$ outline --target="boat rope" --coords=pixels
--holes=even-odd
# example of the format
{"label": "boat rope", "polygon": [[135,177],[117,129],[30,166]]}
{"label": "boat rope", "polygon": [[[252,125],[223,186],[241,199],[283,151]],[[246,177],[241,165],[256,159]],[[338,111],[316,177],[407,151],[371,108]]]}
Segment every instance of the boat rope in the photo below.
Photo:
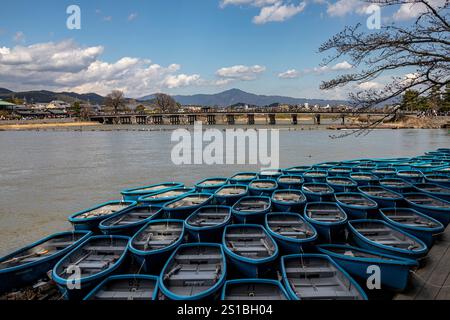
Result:
{"label": "boat rope", "polygon": [[446,289],[450,288],[450,285],[445,286],[443,285],[437,285],[429,282],[422,277],[416,272],[412,270],[409,271],[426,286],[428,286],[441,289]]}

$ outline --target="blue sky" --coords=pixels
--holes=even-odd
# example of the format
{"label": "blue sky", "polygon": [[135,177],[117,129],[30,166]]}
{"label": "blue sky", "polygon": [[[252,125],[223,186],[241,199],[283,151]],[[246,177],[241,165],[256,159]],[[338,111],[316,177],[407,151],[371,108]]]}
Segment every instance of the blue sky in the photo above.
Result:
{"label": "blue sky", "polygon": [[[360,22],[365,25],[368,15],[363,12],[363,4],[357,0],[309,0],[305,2],[290,0],[149,0],[115,1],[72,1],[50,0],[45,1],[9,0],[3,2],[0,17],[0,86],[15,90],[42,89],[106,93],[114,89],[123,89],[128,96],[137,97],[159,91],[178,94],[213,93],[236,87],[253,93],[287,95],[297,97],[345,98],[346,91],[323,92],[319,90],[320,81],[351,70],[351,65],[344,58],[325,68],[318,67],[325,55],[317,53],[319,45],[345,27]],[[66,8],[74,3],[81,8],[81,30],[69,30],[66,26]],[[400,10],[388,13],[403,23],[416,14],[415,10]]]}

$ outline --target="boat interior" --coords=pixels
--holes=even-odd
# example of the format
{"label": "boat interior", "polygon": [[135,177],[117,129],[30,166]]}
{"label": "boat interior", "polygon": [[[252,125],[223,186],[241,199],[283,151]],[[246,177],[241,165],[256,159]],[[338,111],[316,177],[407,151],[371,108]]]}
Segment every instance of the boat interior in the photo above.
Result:
{"label": "boat interior", "polygon": [[107,204],[103,206],[84,213],[77,216],[76,217],[76,218],[81,219],[86,219],[90,218],[103,216],[112,214],[125,208],[129,206],[129,204],[125,203],[119,203],[115,204]]}
{"label": "boat interior", "polygon": [[236,282],[238,283],[227,284],[224,300],[264,300],[268,301],[279,300],[287,300],[286,296],[279,286],[270,283],[252,282]]}
{"label": "boat interior", "polygon": [[225,183],[226,183],[227,179],[223,178],[225,179],[209,179],[204,181],[197,185],[199,187],[210,187],[222,185]]}
{"label": "boat interior", "polygon": [[304,184],[302,188],[304,189],[302,190],[312,193],[331,193],[334,191],[331,187],[326,184]]}
{"label": "boat interior", "polygon": [[164,270],[163,281],[166,288],[172,293],[179,296],[190,297],[202,293],[216,284],[223,276],[224,269],[222,252],[218,246],[188,246],[180,248]]}
{"label": "boat interior", "polygon": [[424,205],[426,206],[439,208],[446,209],[450,209],[450,203],[442,201],[436,198],[431,198],[424,194],[409,194],[405,196],[405,199],[414,203],[418,205]]}
{"label": "boat interior", "polygon": [[280,235],[288,238],[297,239],[306,239],[312,237],[315,233],[313,228],[297,215],[275,214],[271,214],[267,216],[267,223],[270,229],[274,232]]}
{"label": "boat interior", "polygon": [[407,226],[421,227],[426,228],[434,228],[439,226],[439,224],[430,219],[417,214],[413,211],[409,209],[405,208],[396,208],[394,209],[382,209],[383,213],[392,220]]}
{"label": "boat interior", "polygon": [[194,195],[188,196],[168,204],[167,205],[168,208],[172,208],[172,209],[184,207],[198,206],[206,202],[210,197],[210,196],[202,194],[200,195]]}
{"label": "boat interior", "polygon": [[306,213],[308,217],[319,222],[337,222],[345,220],[346,216],[344,212],[338,206],[333,204],[328,204],[320,203],[318,204],[309,204],[306,210]]}
{"label": "boat interior", "polygon": [[270,202],[265,199],[245,199],[240,201],[233,207],[234,210],[244,212],[255,212],[264,211],[270,208]]}
{"label": "boat interior", "polygon": [[358,222],[353,224],[354,228],[364,237],[379,244],[406,250],[415,250],[422,249],[422,245],[416,241],[412,238],[405,234],[393,229],[382,223],[374,221]]}
{"label": "boat interior", "polygon": [[328,182],[338,185],[354,185],[355,183],[349,179],[345,178],[336,178],[330,177],[329,179],[328,177]]}
{"label": "boat interior", "polygon": [[396,194],[386,189],[375,186],[362,186],[364,187],[360,187],[360,190],[365,193],[371,196],[382,198],[399,198],[399,195]]}
{"label": "boat interior", "polygon": [[238,174],[232,177],[233,180],[248,180],[256,178],[257,175],[255,174],[248,174],[244,173],[242,174]]}
{"label": "boat interior", "polygon": [[273,199],[280,202],[295,203],[301,202],[306,200],[305,196],[300,192],[298,191],[275,191],[273,195]]}
{"label": "boat interior", "polygon": [[108,269],[114,265],[120,258],[126,249],[128,242],[127,238],[102,237],[104,238],[91,239],[82,246],[63,259],[56,272],[59,276],[65,279],[69,278],[73,273],[69,271],[69,267],[77,266],[80,270],[80,277],[86,277],[91,276]]}
{"label": "boat interior", "polygon": [[284,183],[302,183],[303,181],[303,179],[301,177],[297,176],[281,176],[278,181]]}
{"label": "boat interior", "polygon": [[238,227],[228,228],[225,237],[225,241],[228,248],[235,254],[251,259],[263,259],[272,256],[275,252],[275,245],[263,230],[262,228],[248,226],[246,227]]}
{"label": "boat interior", "polygon": [[119,214],[119,216],[113,217],[109,219],[104,221],[103,224],[107,226],[121,226],[135,223],[149,218],[153,216],[160,211],[160,208],[147,206],[140,207],[136,207],[131,209],[123,214]]}
{"label": "boat interior", "polygon": [[357,206],[372,207],[376,207],[377,205],[375,202],[362,196],[363,195],[354,194],[350,194],[352,195],[337,195],[336,198],[341,202],[347,205]]}
{"label": "boat interior", "polygon": [[231,195],[229,196],[236,195],[244,194],[247,192],[247,188],[245,186],[233,185],[227,185],[225,186],[216,192],[216,195],[222,196],[226,196]]}
{"label": "boat interior", "polygon": [[107,301],[116,300],[152,300],[155,288],[156,288],[156,280],[145,278],[134,277],[130,276],[129,278],[122,278],[112,279],[107,282],[97,291],[90,298],[90,300],[109,300]]}
{"label": "boat interior", "polygon": [[439,193],[446,194],[450,194],[450,188],[445,188],[435,184],[425,183],[423,184],[416,184],[415,186],[417,189],[432,193]]}
{"label": "boat interior", "polygon": [[178,240],[182,234],[183,230],[183,226],[181,222],[173,221],[158,221],[160,222],[151,223],[143,230],[138,233],[134,238],[132,242],[133,248],[143,251],[151,251],[161,249],[170,246]]}
{"label": "boat interior", "polygon": [[193,215],[187,220],[187,224],[192,226],[199,227],[210,227],[220,225],[224,223],[230,217],[231,213],[230,209],[225,207],[215,206],[207,206],[209,207],[204,207],[200,209]]}
{"label": "boat interior", "polygon": [[45,258],[65,249],[70,246],[74,243],[82,238],[86,234],[78,233],[74,233],[70,234],[64,234],[53,237],[45,242],[38,245],[29,249],[19,252],[15,256],[10,256],[4,260],[0,262],[0,270],[1,270],[18,266],[28,263],[35,262]]}
{"label": "boat interior", "polygon": [[374,254],[376,253],[370,253],[357,250],[352,248],[334,247],[326,247],[325,249],[334,253],[345,256],[355,258],[375,259],[390,260],[395,260],[385,256]]}
{"label": "boat interior", "polygon": [[349,279],[342,274],[337,268],[326,259],[317,257],[300,257],[286,260],[284,265],[287,278],[291,288],[300,299],[307,300],[361,300],[362,296]]}
{"label": "boat interior", "polygon": [[174,190],[170,190],[160,193],[145,197],[145,199],[159,199],[176,197],[180,196],[189,191],[185,189],[172,189]]}
{"label": "boat interior", "polygon": [[175,186],[172,184],[160,184],[162,185],[157,185],[148,187],[140,188],[133,191],[157,191],[169,188]]}
{"label": "boat interior", "polygon": [[254,181],[250,183],[250,186],[255,189],[268,189],[275,188],[276,186],[276,182],[274,181]]}

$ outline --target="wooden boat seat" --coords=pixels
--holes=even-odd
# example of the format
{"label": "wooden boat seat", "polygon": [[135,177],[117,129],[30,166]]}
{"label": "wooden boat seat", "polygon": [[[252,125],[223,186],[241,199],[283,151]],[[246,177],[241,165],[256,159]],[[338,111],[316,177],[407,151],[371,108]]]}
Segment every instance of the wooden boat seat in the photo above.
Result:
{"label": "wooden boat seat", "polygon": [[230,233],[226,235],[226,239],[234,240],[237,241],[242,240],[240,241],[245,241],[249,239],[255,239],[255,240],[266,237],[265,236],[265,234],[261,233],[255,233],[237,234],[232,234]]}
{"label": "wooden boat seat", "polygon": [[328,267],[289,267],[287,268],[286,269],[286,273],[292,273],[296,274],[301,273],[300,278],[302,277],[306,277],[314,275],[318,275],[321,277],[331,277],[336,274],[336,270],[334,268]]}
{"label": "wooden boat seat", "polygon": [[69,246],[73,244],[75,242],[73,241],[62,241],[58,242],[56,241],[52,241],[47,243],[44,245],[49,246],[56,247],[60,247],[64,248]]}
{"label": "wooden boat seat", "polygon": [[359,232],[365,235],[372,234],[378,234],[382,233],[383,234],[390,233],[391,231],[390,229],[382,227],[378,228],[365,228],[357,229],[358,231]]}
{"label": "wooden boat seat", "polygon": [[197,254],[193,255],[178,255],[176,258],[176,260],[180,262],[187,261],[193,261],[191,260],[200,261],[205,261],[203,260],[214,261],[220,260],[222,259],[222,255],[218,254]]}
{"label": "wooden boat seat", "polygon": [[275,226],[286,227],[303,226],[304,223],[300,221],[290,221],[284,220],[286,221],[280,220],[270,220],[269,223],[270,226],[277,227]]}
{"label": "wooden boat seat", "polygon": [[77,266],[82,269],[95,269],[99,270],[103,269],[110,264],[109,263],[108,261],[86,261],[78,264]]}

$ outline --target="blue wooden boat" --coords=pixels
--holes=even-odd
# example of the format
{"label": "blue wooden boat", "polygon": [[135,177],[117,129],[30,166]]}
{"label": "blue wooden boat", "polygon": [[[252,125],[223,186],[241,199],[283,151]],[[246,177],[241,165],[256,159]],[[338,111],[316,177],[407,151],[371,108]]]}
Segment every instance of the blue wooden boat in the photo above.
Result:
{"label": "blue wooden boat", "polygon": [[413,209],[407,208],[384,208],[380,210],[382,218],[388,223],[410,234],[415,236],[421,240],[430,248],[433,243],[433,236],[444,231],[444,226],[438,221]]}
{"label": "blue wooden boat", "polygon": [[313,169],[326,170],[337,166],[341,163],[337,162],[323,162],[325,163],[321,163],[313,165]]}
{"label": "blue wooden boat", "polygon": [[361,288],[351,276],[327,255],[317,254],[299,254],[284,256],[281,259],[281,268],[283,280],[288,293],[292,300],[367,300],[367,296]]}
{"label": "blue wooden boat", "polygon": [[306,205],[304,212],[305,219],[314,226],[318,233],[320,240],[327,242],[338,241],[345,238],[345,228],[348,220],[347,215],[343,209],[337,204],[333,202],[311,202]]}
{"label": "blue wooden boat", "polygon": [[357,182],[348,177],[336,176],[332,177],[328,177],[325,182],[336,191],[334,192],[348,192],[355,191],[358,185]]}
{"label": "blue wooden boat", "polygon": [[380,270],[381,289],[386,288],[397,291],[403,291],[407,286],[411,269],[417,268],[418,264],[416,260],[402,258],[397,256],[384,254],[347,245],[331,244],[323,244],[317,246],[318,251],[329,256],[341,267],[352,276],[366,282],[369,275],[367,272],[370,266],[378,266]]}
{"label": "blue wooden boat", "polygon": [[398,228],[393,226],[382,220],[375,220],[364,219],[360,220],[353,220],[348,222],[349,230],[349,235],[353,242],[363,249],[372,250],[385,254],[389,254],[411,259],[418,259],[423,257],[427,254],[428,249],[425,243],[419,239],[405,232]]}
{"label": "blue wooden boat", "polygon": [[122,197],[123,195],[123,200],[132,201],[137,201],[140,197],[162,191],[170,189],[179,187],[183,187],[184,185],[183,183],[175,182],[163,182],[165,183],[155,184],[127,189],[121,191]]}
{"label": "blue wooden boat", "polygon": [[15,251],[0,258],[0,294],[15,289],[20,289],[25,286],[31,284],[44,277],[49,270],[51,270],[59,259],[90,237],[93,233],[86,231],[73,231],[69,232],[56,233]]}
{"label": "blue wooden boat", "polygon": [[227,184],[228,180],[228,178],[222,177],[212,177],[214,178],[209,178],[202,180],[195,184],[196,191],[200,193],[208,193],[212,194],[216,191],[221,187]]}
{"label": "blue wooden boat", "polygon": [[271,211],[272,202],[270,197],[262,196],[249,196],[240,199],[232,208],[232,214],[235,219],[240,223],[263,223],[265,214]]}
{"label": "blue wooden boat", "polygon": [[381,179],[390,178],[395,178],[397,172],[395,168],[391,167],[378,167],[374,169],[370,172]]}
{"label": "blue wooden boat", "polygon": [[438,184],[428,183],[423,183],[419,184],[415,184],[414,187],[418,192],[420,192],[428,194],[446,201],[450,201],[450,188],[437,185]]}
{"label": "blue wooden boat", "polygon": [[73,300],[78,300],[84,298],[86,294],[106,278],[119,270],[125,259],[127,251],[127,246],[130,238],[123,236],[94,236],[89,238],[80,245],[74,249],[58,262],[53,269],[52,278],[56,283],[66,299]]}
{"label": "blue wooden boat", "polygon": [[183,196],[179,198],[168,203],[164,204],[163,209],[165,217],[173,219],[185,219],[196,210],[201,207],[210,204],[213,198],[213,195],[209,193],[192,193]]}
{"label": "blue wooden boat", "polygon": [[118,200],[116,201],[111,201],[103,203],[82,211],[76,213],[70,216],[68,220],[73,226],[75,230],[84,230],[96,232],[99,232],[99,226],[100,222],[111,217],[116,214],[123,210],[131,207],[137,204],[135,201],[124,201]]}
{"label": "blue wooden boat", "polygon": [[221,300],[226,301],[247,301],[251,300],[266,301],[271,301],[290,300],[286,291],[279,281],[268,279],[238,279],[234,280],[229,280],[225,282],[222,291]]}
{"label": "blue wooden boat", "polygon": [[193,242],[221,242],[222,234],[225,226],[231,223],[231,207],[220,205],[211,205],[207,206],[204,206],[198,209],[184,221],[186,231],[187,231],[190,238]]}
{"label": "blue wooden boat", "polygon": [[249,192],[248,190],[248,186],[244,184],[229,184],[222,187],[215,192],[214,197],[215,201],[219,204],[230,206],[234,205],[237,201],[243,197],[248,196]]}
{"label": "blue wooden boat", "polygon": [[258,174],[258,178],[264,180],[269,179],[273,180],[277,180],[282,174],[282,171],[279,169],[267,169],[260,171]]}
{"label": "blue wooden boat", "polygon": [[129,243],[129,251],[140,267],[148,273],[154,274],[158,274],[169,256],[184,240],[185,230],[183,220],[164,219],[166,220],[155,220],[151,221],[133,236]]}
{"label": "blue wooden boat", "polygon": [[373,163],[362,163],[352,167],[352,168],[354,172],[369,172],[375,169],[376,169],[377,165]]}
{"label": "blue wooden boat", "polygon": [[413,183],[419,183],[423,182],[423,173],[418,170],[401,170],[397,172],[397,177],[406,181]]}
{"label": "blue wooden boat", "polygon": [[324,201],[324,202],[333,200],[334,192],[335,192],[333,188],[332,187],[325,183],[305,183],[302,187],[302,191],[305,195],[309,202],[315,202]]}
{"label": "blue wooden boat", "polygon": [[229,179],[229,183],[232,184],[243,184],[247,185],[252,181],[255,179],[257,179],[257,173],[255,172],[241,172],[234,175],[230,178]]}
{"label": "blue wooden boat", "polygon": [[322,183],[326,182],[326,178],[328,177],[328,172],[325,170],[311,170],[304,173],[303,172],[303,177],[306,183],[307,182],[311,182]]}
{"label": "blue wooden boat", "polygon": [[263,277],[272,271],[275,262],[278,256],[278,248],[277,244],[265,229],[261,225],[249,224],[236,224],[234,225],[228,225],[225,229],[223,235],[223,247],[230,267],[235,269],[239,273],[247,277],[254,278]]}
{"label": "blue wooden boat", "polygon": [[154,193],[150,195],[143,196],[138,199],[138,202],[145,205],[162,206],[166,203],[170,202],[184,196],[188,194],[194,193],[196,189],[191,187],[181,187],[177,188],[173,188],[168,190],[164,190]]}
{"label": "blue wooden boat", "polygon": [[346,213],[350,219],[361,219],[366,218],[370,215],[377,213],[378,205],[375,201],[360,193],[347,192],[345,193],[335,193],[335,200]]}
{"label": "blue wooden boat", "polygon": [[348,166],[336,166],[329,169],[328,170],[328,176],[331,177],[339,176],[342,177],[348,177],[353,170],[352,167]]}
{"label": "blue wooden boat", "polygon": [[299,190],[289,189],[285,190],[277,190],[273,192],[271,199],[274,211],[289,212],[298,212],[302,211],[307,200],[305,195]]}
{"label": "blue wooden boat", "polygon": [[278,189],[278,185],[276,181],[271,179],[256,179],[251,182],[250,183],[248,187],[250,195],[257,196],[271,196],[273,192],[277,189]]}
{"label": "blue wooden boat", "polygon": [[403,196],[400,194],[380,186],[362,186],[358,187],[358,191],[362,193],[377,203],[379,208],[395,207],[403,200]]}
{"label": "blue wooden boat", "polygon": [[412,169],[417,170],[418,170],[423,173],[430,173],[436,170],[438,170],[444,167],[445,167],[445,162],[422,162],[415,164],[411,165]]}
{"label": "blue wooden boat", "polygon": [[280,189],[301,189],[302,184],[303,186],[304,181],[303,177],[302,177],[298,175],[281,175],[277,180],[278,185]]}
{"label": "blue wooden boat", "polygon": [[313,168],[310,166],[296,166],[292,167],[285,169],[282,170],[282,173],[288,175],[298,175],[302,176],[305,172],[309,171]]}
{"label": "blue wooden boat", "polygon": [[443,168],[438,170],[433,171],[433,173],[440,175],[443,175],[450,176],[450,166],[447,166]]}
{"label": "blue wooden boat", "polygon": [[110,218],[103,220],[99,225],[100,230],[103,234],[108,235],[123,235],[132,236],[139,230],[147,223],[151,220],[157,219],[161,218],[162,212],[162,208],[159,206],[135,206],[123,210],[118,213]]}
{"label": "blue wooden boat", "polygon": [[428,194],[422,193],[408,193],[404,195],[404,198],[410,208],[414,209],[431,217],[437,220],[442,223],[446,227],[450,222],[450,202],[437,198]]}
{"label": "blue wooden boat", "polygon": [[266,214],[265,221],[265,227],[268,232],[276,242],[281,252],[288,254],[299,253],[303,253],[311,248],[318,237],[317,232],[312,225],[307,222],[299,213],[277,212]]}
{"label": "blue wooden boat", "polygon": [[83,300],[102,301],[132,301],[130,300],[138,301],[157,300],[158,296],[158,284],[159,280],[158,276],[138,274],[126,274],[122,275],[117,275],[108,277],[88,294]]}
{"label": "blue wooden boat", "polygon": [[379,182],[380,186],[398,193],[402,194],[407,192],[411,192],[413,189],[413,185],[410,183],[402,179],[398,178],[386,178],[384,179],[380,179]]}
{"label": "blue wooden boat", "polygon": [[425,175],[425,181],[429,183],[433,183],[444,187],[450,187],[450,177],[449,175],[441,174],[429,174]]}
{"label": "blue wooden boat", "polygon": [[202,243],[193,243],[180,245],[173,253],[162,270],[159,281],[161,293],[167,298],[171,300],[196,300],[214,298],[225,282],[227,271],[226,261],[222,246],[220,244]]}
{"label": "blue wooden boat", "polygon": [[358,186],[375,185],[379,184],[379,178],[373,174],[369,172],[354,172],[350,174],[350,178],[357,182]]}

